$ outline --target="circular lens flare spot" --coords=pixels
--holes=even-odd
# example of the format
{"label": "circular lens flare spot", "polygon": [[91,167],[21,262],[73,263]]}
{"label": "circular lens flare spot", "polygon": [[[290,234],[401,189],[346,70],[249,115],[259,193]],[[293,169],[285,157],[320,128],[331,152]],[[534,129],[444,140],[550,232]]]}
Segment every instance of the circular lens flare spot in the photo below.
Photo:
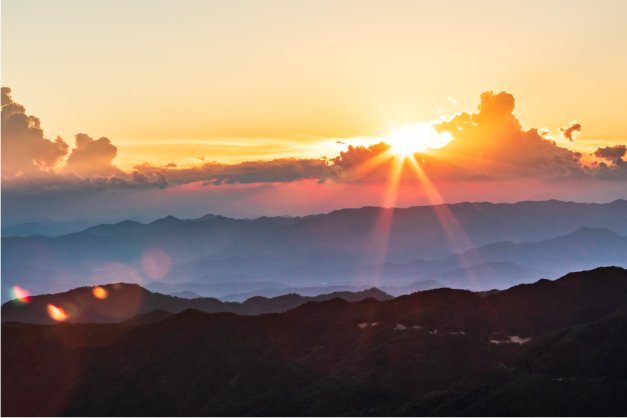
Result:
{"label": "circular lens flare spot", "polygon": [[56,321],[60,322],[65,321],[68,317],[68,315],[64,309],[55,305],[51,304],[48,304],[47,308],[49,316]]}
{"label": "circular lens flare spot", "polygon": [[17,285],[12,287],[10,292],[12,297],[15,301],[16,302],[20,304],[24,304],[30,302],[31,298],[29,292],[25,289]]}
{"label": "circular lens flare spot", "polygon": [[97,286],[92,289],[92,293],[95,298],[100,299],[106,299],[108,296],[108,291],[104,288],[100,286]]}
{"label": "circular lens flare spot", "polygon": [[168,254],[163,249],[151,249],[144,254],[142,258],[142,267],[145,273],[152,279],[160,279],[169,273],[171,265],[171,260]]}

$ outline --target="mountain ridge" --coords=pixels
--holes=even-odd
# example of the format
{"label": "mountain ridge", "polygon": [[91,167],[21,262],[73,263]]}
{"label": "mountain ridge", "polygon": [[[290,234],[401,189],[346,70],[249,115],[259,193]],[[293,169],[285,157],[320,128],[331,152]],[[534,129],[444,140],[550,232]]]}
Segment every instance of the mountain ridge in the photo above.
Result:
{"label": "mountain ridge", "polygon": [[[159,281],[166,283],[233,283],[274,282],[286,287],[316,287],[322,285],[405,286],[439,273],[485,262],[512,262],[520,267],[492,274],[503,278],[502,288],[540,273],[556,277],[569,271],[609,264],[627,265],[627,258],[609,241],[624,240],[605,232],[604,228],[622,236],[627,235],[627,201],[617,200],[608,204],[585,204],[554,201],[526,202],[511,204],[466,204],[414,207],[402,209],[349,209],[300,218],[263,217],[252,220],[238,220],[216,216],[200,221],[187,221],[164,218],[150,224],[125,223],[99,227],[55,238],[3,238],[2,273],[8,287],[18,285],[36,293],[61,290],[84,283],[85,276],[96,282],[110,282],[129,277],[138,282]],[[578,229],[555,251],[531,251],[525,257],[513,251],[505,255],[507,243],[540,242],[567,235]],[[460,255],[495,243],[502,248],[488,247],[494,254],[466,254],[472,263],[460,261]],[[259,290],[256,286],[242,287],[204,295],[215,296]],[[418,260],[423,260],[405,271],[400,265]],[[390,216],[388,227],[379,221]],[[446,225],[458,225],[452,232]],[[591,245],[593,250],[586,253],[586,247]],[[183,288],[174,291],[194,290]]]}
{"label": "mountain ridge", "polygon": [[[622,416],[627,410],[627,351],[627,269],[612,267],[572,273],[555,281],[543,280],[487,295],[463,290],[443,289],[431,290],[384,301],[368,299],[353,303],[334,298],[323,302],[310,302],[286,312],[249,316],[188,310],[156,320],[114,324],[69,324],[47,325],[2,324],[2,408],[5,415],[57,415],[106,416],[130,415],[211,416],[394,416],[398,415],[419,416],[601,415]],[[25,365],[38,373],[24,373]]]}
{"label": "mountain ridge", "polygon": [[[283,312],[308,302],[339,298],[352,301],[370,298],[382,300],[390,299],[391,296],[375,288],[354,292],[341,291],[313,296],[303,296],[292,293],[270,298],[259,296],[252,297],[240,303],[224,301],[215,298],[201,297],[191,299],[153,292],[135,283],[114,283],[104,285],[79,287],[60,293],[31,296],[29,302],[25,304],[16,299],[2,304],[2,322],[18,322],[42,324],[52,324],[56,322],[47,314],[47,306],[51,304],[61,308],[69,315],[67,323],[116,323],[126,321],[138,315],[145,315],[158,310],[175,313],[194,308],[206,312],[230,312],[246,315]],[[95,297],[94,289],[104,289],[104,298]]]}

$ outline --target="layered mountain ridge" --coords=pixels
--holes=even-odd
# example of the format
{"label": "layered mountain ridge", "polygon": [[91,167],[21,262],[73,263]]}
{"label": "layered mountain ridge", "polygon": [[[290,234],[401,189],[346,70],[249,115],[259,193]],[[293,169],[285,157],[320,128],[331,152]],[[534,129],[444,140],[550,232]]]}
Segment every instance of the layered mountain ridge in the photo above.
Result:
{"label": "layered mountain ridge", "polygon": [[3,237],[2,271],[5,288],[18,284],[36,294],[54,292],[87,284],[122,282],[138,282],[153,290],[171,293],[187,291],[210,297],[245,294],[234,299],[266,289],[291,289],[340,286],[346,289],[377,287],[398,295],[415,282],[434,281],[443,286],[480,290],[501,289],[541,277],[555,278],[569,271],[587,269],[605,265],[627,266],[627,200],[617,200],[610,203],[598,204],[550,201],[507,204],[467,203],[392,209],[371,207],[338,210],[331,213],[301,217],[265,217],[254,219],[234,219],[213,215],[190,220],[181,220],[171,216],[146,224],[130,221],[92,227],[79,232],[57,237]]}
{"label": "layered mountain ridge", "polygon": [[277,416],[379,416],[402,415],[413,416],[624,415],[627,410],[627,353],[627,270],[615,266],[569,274],[555,281],[543,280],[498,292],[474,293],[466,290],[434,289],[383,301],[368,298],[354,303],[337,298],[304,304],[287,312],[248,316],[226,313],[209,314],[191,308],[174,315],[155,310],[118,324],[73,324],[35,325],[10,322],[2,323],[2,411],[8,415],[64,415]]}

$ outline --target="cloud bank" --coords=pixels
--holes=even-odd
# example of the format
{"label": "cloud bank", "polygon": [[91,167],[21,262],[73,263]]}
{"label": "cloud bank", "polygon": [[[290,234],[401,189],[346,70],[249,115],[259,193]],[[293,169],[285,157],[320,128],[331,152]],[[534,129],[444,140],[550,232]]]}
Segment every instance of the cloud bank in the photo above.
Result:
{"label": "cloud bank", "polygon": [[[315,159],[289,158],[228,164],[207,161],[192,167],[178,167],[175,163],[157,167],[148,163],[136,166],[128,173],[113,165],[118,149],[107,137],[95,139],[84,133],[77,133],[72,151],[63,139],[46,140],[38,118],[27,115],[24,107],[14,102],[9,88],[2,88],[2,173],[5,193],[28,194],[68,192],[97,191],[111,189],[160,188],[191,183],[216,186],[239,184],[270,183],[289,183],[304,180],[313,180],[318,182],[353,183],[386,182],[395,163],[389,145],[383,142],[367,146],[349,146],[336,157]],[[433,125],[437,132],[449,132],[453,139],[444,147],[413,155],[425,175],[432,180],[460,181],[489,179],[496,180],[526,178],[547,180],[574,179],[626,180],[625,145],[600,148],[592,155],[601,161],[586,166],[581,162],[581,154],[555,144],[548,131],[536,128],[524,129],[514,114],[515,98],[507,92],[494,93],[489,91],[482,94],[476,111],[460,113]],[[560,130],[561,135],[572,142],[576,133],[581,131],[581,124],[573,122]],[[404,167],[400,179],[416,176]]]}

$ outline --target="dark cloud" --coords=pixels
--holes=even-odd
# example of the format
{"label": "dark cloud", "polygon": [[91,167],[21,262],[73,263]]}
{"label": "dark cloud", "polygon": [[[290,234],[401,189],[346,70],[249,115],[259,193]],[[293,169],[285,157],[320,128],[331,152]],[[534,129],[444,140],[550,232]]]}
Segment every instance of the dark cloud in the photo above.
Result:
{"label": "dark cloud", "polygon": [[607,161],[600,162],[595,173],[597,178],[605,180],[627,180],[627,161],[623,158],[627,153],[627,145],[615,145],[617,146],[599,147],[592,155]]}
{"label": "dark cloud", "polygon": [[596,178],[603,180],[627,180],[627,161],[621,158],[618,158],[610,164],[603,162],[600,163],[596,172]]}
{"label": "dark cloud", "polygon": [[135,170],[129,174],[123,173],[119,176],[98,176],[84,177],[73,174],[57,174],[51,173],[45,176],[39,177],[34,181],[26,177],[19,177],[3,184],[2,197],[31,196],[38,196],[55,195],[60,193],[65,195],[70,194],[120,189],[162,189],[168,186],[165,176],[159,172],[143,173]]}
{"label": "dark cloud", "polygon": [[59,136],[54,140],[46,139],[41,128],[39,119],[31,115],[27,115],[24,107],[12,100],[10,88],[2,87],[2,109],[1,114],[2,126],[1,130],[2,140],[2,177],[7,178],[25,175],[29,176],[42,175],[51,170],[68,152],[68,146]]}
{"label": "dark cloud", "polygon": [[618,158],[622,158],[627,152],[627,145],[615,145],[617,146],[600,147],[595,151],[593,155],[600,158],[612,161],[616,160]]}
{"label": "dark cloud", "polygon": [[341,151],[339,155],[331,160],[335,168],[339,171],[344,171],[351,170],[362,165],[384,153],[390,149],[390,145],[383,143],[374,144],[369,146],[355,146],[349,145],[346,151]]}
{"label": "dark cloud", "polygon": [[147,174],[161,173],[171,184],[180,184],[201,181],[207,184],[219,185],[224,184],[273,182],[280,183],[291,182],[299,180],[312,179],[323,181],[333,176],[333,171],[325,159],[307,159],[285,158],[266,161],[251,161],[234,164],[206,163],[199,166],[184,168],[173,167],[169,164],[162,167],[158,167],[146,164],[136,166],[135,170],[140,173]]}
{"label": "dark cloud", "polygon": [[560,127],[560,131],[564,137],[565,138],[572,142],[574,140],[576,133],[581,132],[582,128],[581,124],[576,122],[572,122],[569,126],[561,128]]}
{"label": "dark cloud", "polygon": [[120,175],[122,172],[111,163],[117,154],[117,147],[112,144],[108,138],[104,137],[95,140],[88,135],[83,133],[76,134],[75,146],[67,160],[67,171],[77,174],[87,176],[95,175],[99,176]]}

